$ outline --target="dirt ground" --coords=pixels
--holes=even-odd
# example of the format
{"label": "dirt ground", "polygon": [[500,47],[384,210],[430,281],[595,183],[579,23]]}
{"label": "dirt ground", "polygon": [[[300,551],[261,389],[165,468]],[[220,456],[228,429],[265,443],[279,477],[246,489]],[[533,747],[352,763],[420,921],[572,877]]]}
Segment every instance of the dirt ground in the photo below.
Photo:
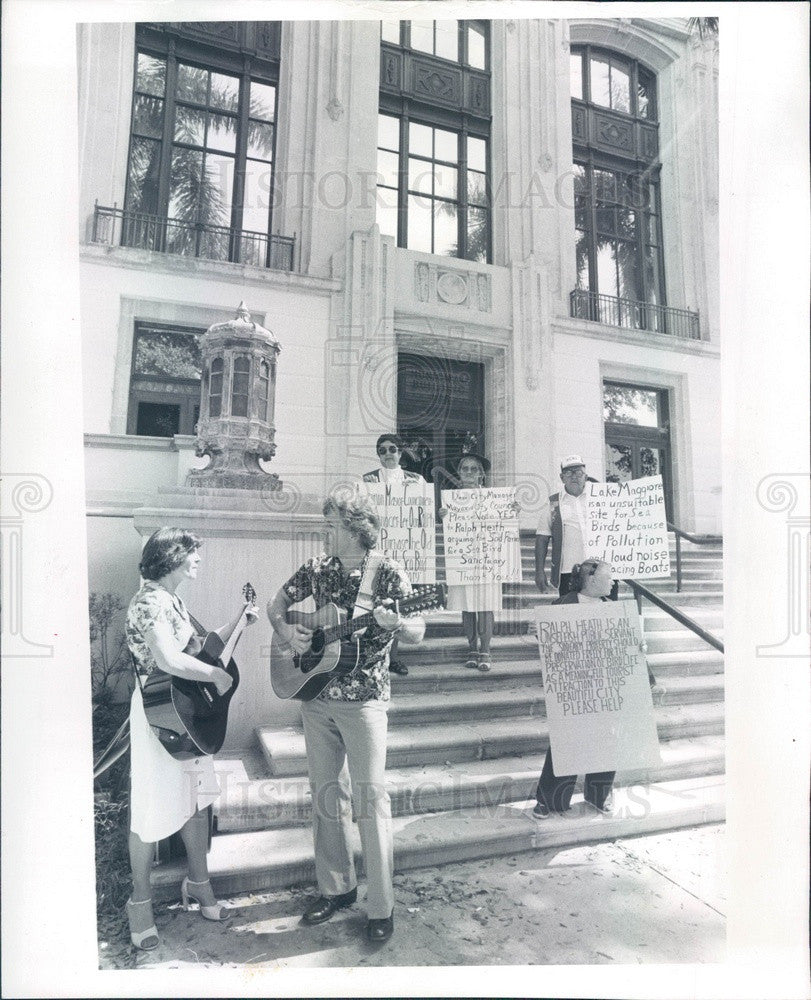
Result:
{"label": "dirt ground", "polygon": [[225,900],[233,909],[227,920],[219,924],[203,920],[197,912],[184,912],[179,904],[156,907],[156,923],[162,942],[151,953],[135,953],[120,931],[101,941],[100,968],[320,968],[329,967],[575,964],[706,963],[723,961],[725,937],[723,826],[718,825],[567,849],[552,849],[401,873],[395,876],[395,934],[384,946],[370,946],[362,937],[366,921],[363,883],[357,903],[316,928],[300,924],[300,912],[316,894],[314,886],[238,896]]}

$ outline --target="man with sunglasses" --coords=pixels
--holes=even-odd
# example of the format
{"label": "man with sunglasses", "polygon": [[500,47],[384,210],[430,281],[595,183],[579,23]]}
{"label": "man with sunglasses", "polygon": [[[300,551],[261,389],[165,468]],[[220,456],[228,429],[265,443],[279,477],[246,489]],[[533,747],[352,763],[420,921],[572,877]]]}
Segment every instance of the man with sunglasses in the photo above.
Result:
{"label": "man with sunglasses", "polygon": [[[548,591],[549,587],[544,565],[550,539],[552,543],[551,572],[551,583],[558,588],[559,596],[563,597],[570,591],[571,567],[585,560],[585,538],[588,514],[585,488],[586,482],[597,482],[591,477],[586,475],[585,464],[579,455],[569,455],[562,459],[560,465],[560,477],[564,487],[564,491],[550,495],[541,511],[535,546],[535,574],[537,587],[543,593]],[[561,572],[562,567],[569,571]]]}
{"label": "man with sunglasses", "polygon": [[[377,438],[376,449],[380,463],[380,467],[363,475],[363,481],[369,483],[379,482],[388,483],[407,481],[425,482],[424,478],[418,473],[405,470],[400,465],[403,445],[401,439],[396,434],[382,434]],[[398,640],[396,636],[390,650],[390,658],[389,671],[403,676],[408,674],[408,668],[404,663],[396,658]]]}

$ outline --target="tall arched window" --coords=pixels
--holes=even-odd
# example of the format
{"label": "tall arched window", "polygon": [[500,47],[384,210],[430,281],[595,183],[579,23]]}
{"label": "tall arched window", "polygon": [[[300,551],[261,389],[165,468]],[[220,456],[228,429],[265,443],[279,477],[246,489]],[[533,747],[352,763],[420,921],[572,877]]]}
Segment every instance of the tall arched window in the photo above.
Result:
{"label": "tall arched window", "polygon": [[659,179],[660,173],[656,76],[643,65],[623,55],[590,46],[574,46],[571,51],[571,76],[577,284],[572,303],[574,315],[618,326],[666,331],[665,294]]}

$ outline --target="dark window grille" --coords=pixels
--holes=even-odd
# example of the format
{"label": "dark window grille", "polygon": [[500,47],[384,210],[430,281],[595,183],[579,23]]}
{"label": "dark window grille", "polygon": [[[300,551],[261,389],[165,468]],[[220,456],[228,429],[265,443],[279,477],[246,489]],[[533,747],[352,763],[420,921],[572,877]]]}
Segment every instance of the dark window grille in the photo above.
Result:
{"label": "dark window grille", "polygon": [[286,271],[294,271],[296,237],[254,232],[187,222],[97,204],[95,208],[92,235],[92,242],[113,246],[122,246],[165,253],[181,253],[187,256],[224,261],[237,261],[229,250],[238,243],[240,248],[238,262],[254,266]]}

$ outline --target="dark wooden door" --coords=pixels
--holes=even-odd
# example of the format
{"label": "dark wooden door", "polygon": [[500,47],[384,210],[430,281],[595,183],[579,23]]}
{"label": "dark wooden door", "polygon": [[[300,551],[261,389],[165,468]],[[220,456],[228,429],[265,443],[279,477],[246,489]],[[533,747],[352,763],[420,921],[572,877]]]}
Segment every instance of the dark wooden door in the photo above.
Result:
{"label": "dark wooden door", "polygon": [[435,483],[437,504],[441,488],[454,488],[457,484],[453,474],[461,454],[472,451],[482,452],[484,448],[485,422],[484,407],[484,364],[446,358],[401,353],[398,360],[398,432],[405,442],[402,467],[420,472],[428,481]]}
{"label": "dark wooden door", "polygon": [[655,475],[662,475],[667,519],[673,521],[672,471],[669,414],[669,402],[667,390],[651,387],[621,383],[605,382],[604,387],[605,467],[605,481],[620,482]]}

